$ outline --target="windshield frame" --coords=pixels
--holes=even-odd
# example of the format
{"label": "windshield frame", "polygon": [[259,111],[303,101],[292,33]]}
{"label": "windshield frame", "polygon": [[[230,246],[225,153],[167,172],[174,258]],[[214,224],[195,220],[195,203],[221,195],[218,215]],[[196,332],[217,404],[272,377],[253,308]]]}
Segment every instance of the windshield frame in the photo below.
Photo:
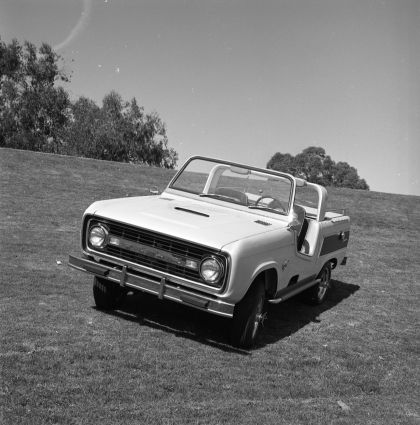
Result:
{"label": "windshield frame", "polygon": [[[261,213],[266,212],[272,216],[276,215],[285,216],[289,215],[292,209],[294,197],[295,196],[296,184],[295,178],[290,174],[268,169],[256,167],[239,163],[202,156],[192,156],[187,160],[170,181],[164,192],[172,192],[177,194],[181,193],[185,196],[197,198],[201,200],[206,199],[206,201],[210,199],[216,201],[220,206],[219,202],[226,204],[234,208],[238,208],[254,213]],[[265,209],[259,208],[254,208],[250,209],[249,206],[244,206],[208,197],[198,193],[195,191],[190,191],[173,186],[191,162],[196,160],[200,160],[214,163],[215,166],[219,164],[231,167],[236,167],[246,169],[269,176],[285,178],[290,181],[290,191],[287,209],[284,213],[276,211],[271,211],[270,208]]]}

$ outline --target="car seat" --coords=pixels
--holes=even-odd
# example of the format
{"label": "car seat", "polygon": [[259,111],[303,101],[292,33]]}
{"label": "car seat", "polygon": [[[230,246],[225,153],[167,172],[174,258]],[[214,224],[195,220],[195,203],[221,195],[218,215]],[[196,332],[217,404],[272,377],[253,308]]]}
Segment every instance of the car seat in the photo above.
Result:
{"label": "car seat", "polygon": [[297,229],[297,251],[300,252],[302,248],[305,238],[306,233],[308,228],[308,220],[306,217],[306,213],[304,208],[299,205],[296,204],[295,203],[293,207],[294,219],[297,220],[300,226],[301,227]]}

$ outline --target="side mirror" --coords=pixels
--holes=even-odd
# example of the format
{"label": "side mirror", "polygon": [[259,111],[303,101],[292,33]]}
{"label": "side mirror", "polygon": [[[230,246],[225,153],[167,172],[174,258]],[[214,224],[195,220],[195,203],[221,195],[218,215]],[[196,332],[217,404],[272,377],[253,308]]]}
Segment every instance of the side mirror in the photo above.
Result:
{"label": "side mirror", "polygon": [[158,187],[155,186],[149,189],[149,193],[152,195],[158,195],[160,193]]}

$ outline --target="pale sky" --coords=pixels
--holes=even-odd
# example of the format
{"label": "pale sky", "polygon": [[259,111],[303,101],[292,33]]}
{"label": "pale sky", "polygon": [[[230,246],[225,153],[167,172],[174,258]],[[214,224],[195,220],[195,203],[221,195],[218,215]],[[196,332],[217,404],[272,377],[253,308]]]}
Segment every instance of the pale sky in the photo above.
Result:
{"label": "pale sky", "polygon": [[420,0],[71,0],[0,0],[0,37],[7,43],[13,38],[30,41],[38,45],[44,41],[55,47],[64,58],[66,69],[72,72],[71,83],[64,86],[74,99],[82,95],[94,99],[99,105],[105,94],[116,89],[127,101],[133,97],[148,111],[156,110],[166,124],[170,144],[180,155],[179,165],[191,155],[201,154],[264,167],[275,152],[296,154],[309,146],[322,146],[335,162],[345,161],[353,165],[374,191],[420,195],[420,95]]}

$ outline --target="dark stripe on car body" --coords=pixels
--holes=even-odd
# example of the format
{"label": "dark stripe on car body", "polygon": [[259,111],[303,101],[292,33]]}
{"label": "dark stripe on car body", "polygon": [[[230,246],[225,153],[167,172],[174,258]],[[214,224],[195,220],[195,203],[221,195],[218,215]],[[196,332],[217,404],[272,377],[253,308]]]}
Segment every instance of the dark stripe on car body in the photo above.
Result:
{"label": "dark stripe on car body", "polygon": [[347,232],[342,232],[325,237],[322,244],[320,256],[322,256],[341,249],[347,247],[350,233],[349,231],[345,231]]}

